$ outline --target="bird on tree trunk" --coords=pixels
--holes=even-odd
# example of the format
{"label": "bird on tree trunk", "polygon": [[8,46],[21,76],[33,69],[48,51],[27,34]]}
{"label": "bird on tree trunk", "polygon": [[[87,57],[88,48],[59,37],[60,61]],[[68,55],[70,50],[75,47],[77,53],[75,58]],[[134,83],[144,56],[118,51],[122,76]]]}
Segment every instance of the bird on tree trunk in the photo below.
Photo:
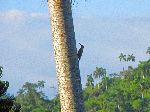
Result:
{"label": "bird on tree trunk", "polygon": [[78,54],[78,59],[80,60],[83,52],[84,46],[83,45],[79,43],[81,46],[81,47],[78,51],[77,56]]}

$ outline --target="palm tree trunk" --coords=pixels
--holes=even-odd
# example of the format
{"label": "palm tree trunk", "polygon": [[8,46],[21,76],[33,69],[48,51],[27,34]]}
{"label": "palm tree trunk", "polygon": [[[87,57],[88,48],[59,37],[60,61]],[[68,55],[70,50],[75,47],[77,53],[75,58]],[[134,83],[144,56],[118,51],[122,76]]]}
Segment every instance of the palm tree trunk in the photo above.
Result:
{"label": "palm tree trunk", "polygon": [[142,96],[141,94],[142,100],[144,96],[142,91]]}
{"label": "palm tree trunk", "polygon": [[108,87],[107,82],[106,80],[106,88],[105,86],[106,90],[107,92]]}
{"label": "palm tree trunk", "polygon": [[51,18],[51,25],[53,37],[54,57],[55,55],[56,69],[58,82],[60,98],[61,108],[61,112],[84,112],[83,99],[82,88],[78,61],[76,45],[74,29],[73,22],[70,0],[48,0],[48,4]]}

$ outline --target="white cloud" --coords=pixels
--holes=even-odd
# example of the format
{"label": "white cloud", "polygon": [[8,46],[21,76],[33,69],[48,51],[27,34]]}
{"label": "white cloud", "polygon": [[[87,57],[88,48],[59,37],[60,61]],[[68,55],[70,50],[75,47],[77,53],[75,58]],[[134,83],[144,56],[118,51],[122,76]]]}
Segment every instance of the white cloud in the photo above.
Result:
{"label": "white cloud", "polygon": [[34,12],[30,14],[31,17],[36,18],[48,18],[48,14],[44,13]]}
{"label": "white cloud", "polygon": [[0,13],[0,20],[4,22],[19,22],[24,21],[26,16],[26,12],[24,11],[13,9],[11,10],[5,11]]}
{"label": "white cloud", "polygon": [[30,18],[30,20],[33,19],[44,19],[48,18],[48,14],[44,13],[36,12],[32,12],[30,13],[22,10],[14,9],[10,9],[12,10],[2,11],[0,13],[0,21],[3,22],[8,23],[12,23],[16,24],[19,23],[19,24],[23,22],[28,21]]}

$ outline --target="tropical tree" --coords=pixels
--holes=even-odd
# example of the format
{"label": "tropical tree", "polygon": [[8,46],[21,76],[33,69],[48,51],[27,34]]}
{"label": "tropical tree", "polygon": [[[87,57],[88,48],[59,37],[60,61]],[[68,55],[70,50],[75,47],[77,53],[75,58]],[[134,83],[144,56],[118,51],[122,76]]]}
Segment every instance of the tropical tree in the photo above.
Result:
{"label": "tropical tree", "polygon": [[[129,53],[127,58],[126,56],[128,55],[124,55],[122,52],[119,57],[119,60],[122,61],[122,60],[126,62],[133,61],[131,62],[135,62],[135,57],[132,53],[131,56]],[[130,74],[126,73],[130,71],[124,69],[124,68],[123,66],[123,71],[120,72],[120,76],[125,76],[125,77],[129,75]],[[127,67],[130,68],[132,66]]]}
{"label": "tropical tree", "polygon": [[125,56],[122,52],[119,56],[120,61],[123,61],[121,60],[126,61],[126,54]]}
{"label": "tropical tree", "polygon": [[[13,96],[6,94],[6,92],[9,86],[9,82],[7,81],[2,81],[0,80],[0,112],[10,112],[8,111],[15,112],[19,112],[21,107],[20,108],[20,104],[16,104],[15,101],[15,100],[14,96]],[[3,67],[1,65],[0,67],[0,79],[2,77],[2,71]]]}
{"label": "tropical tree", "polygon": [[48,0],[48,5],[50,14],[51,24],[52,33],[53,37],[53,41],[54,53],[56,65],[56,69],[58,81],[58,86],[60,98],[61,108],[61,112],[84,112],[82,88],[80,75],[79,66],[79,61],[78,61],[76,45],[74,28],[73,23],[72,13],[71,6],[71,1],[69,0]]}
{"label": "tropical tree", "polygon": [[118,77],[120,75],[116,73],[112,73],[108,75],[111,77]]}
{"label": "tropical tree", "polygon": [[150,56],[150,47],[148,47],[146,53],[147,54]]}
{"label": "tropical tree", "polygon": [[45,112],[49,111],[49,105],[50,101],[47,97],[42,90],[44,87],[44,83],[46,82],[42,81],[38,81],[37,83],[32,83],[26,82],[22,87],[17,93],[16,100],[18,104],[19,102],[22,106],[21,111],[25,112],[29,112],[33,111],[36,112],[34,111],[38,112],[38,110],[42,110],[39,112]]}
{"label": "tropical tree", "polygon": [[[122,53],[121,53],[118,58],[119,58],[120,61],[125,61],[126,63],[127,58],[126,60],[126,55],[125,55]],[[123,70],[124,72],[124,68],[123,66]]]}
{"label": "tropical tree", "polygon": [[105,73],[105,71],[102,67],[100,68],[96,67],[95,72],[94,70],[93,75],[95,79],[103,77]]}
{"label": "tropical tree", "polygon": [[101,74],[102,78],[102,82],[103,80],[105,84],[105,89],[106,91],[108,87],[108,83],[107,85],[109,79],[106,75],[106,69],[102,68],[101,71],[102,76]]}
{"label": "tropical tree", "polygon": [[3,67],[1,65],[0,67],[0,79],[2,76],[2,71]]}
{"label": "tropical tree", "polygon": [[[107,82],[108,78],[106,76],[106,69],[105,69],[101,67],[100,68],[96,67],[96,69],[93,73],[93,75],[95,79],[99,78],[103,78],[101,79],[104,80],[105,84],[105,88],[107,91]],[[98,87],[99,89],[99,85],[98,83]]]}
{"label": "tropical tree", "polygon": [[150,61],[149,60],[147,61],[140,61],[140,64],[138,66],[138,71],[140,74],[140,76],[141,74],[144,80],[145,76],[150,76]]}
{"label": "tropical tree", "polygon": [[[93,77],[96,79],[101,78],[103,76],[102,72],[103,68],[101,67],[102,68],[96,67],[95,71],[93,73]],[[99,85],[98,83],[98,87],[99,89]]]}
{"label": "tropical tree", "polygon": [[150,48],[149,46],[146,52],[148,54],[150,54]]}
{"label": "tropical tree", "polygon": [[128,55],[127,59],[127,63],[129,61],[135,62],[135,56],[133,56],[133,53],[132,55]]}
{"label": "tropical tree", "polygon": [[[139,75],[143,70],[146,71],[142,73],[147,74],[148,72],[147,70],[149,69],[150,71],[150,61],[146,61],[144,62],[139,64],[137,68],[132,68],[130,65],[127,70],[125,70],[129,78],[120,77],[115,73],[111,75],[116,77],[110,77],[108,81],[109,88],[106,92],[104,89],[104,78],[100,83],[100,88],[95,87],[97,86],[92,87],[88,86],[85,88],[84,89],[84,94],[85,106],[86,112],[149,112],[150,108],[150,77],[147,75],[145,75],[145,78],[139,78]],[[50,104],[52,108],[50,111],[51,112],[58,112],[59,110],[59,106],[60,106],[58,102],[58,97],[55,97],[54,101]],[[132,72],[132,73],[130,72],[131,70]]]}
{"label": "tropical tree", "polygon": [[94,87],[94,80],[92,76],[92,74],[88,75],[87,76],[87,81],[86,85],[87,87],[90,86]]}

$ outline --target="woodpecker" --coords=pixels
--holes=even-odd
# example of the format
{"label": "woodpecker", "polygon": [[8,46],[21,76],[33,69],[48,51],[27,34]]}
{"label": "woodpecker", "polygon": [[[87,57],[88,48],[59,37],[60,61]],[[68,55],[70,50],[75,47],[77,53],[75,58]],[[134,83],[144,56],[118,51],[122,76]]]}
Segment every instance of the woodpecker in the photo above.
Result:
{"label": "woodpecker", "polygon": [[80,60],[83,52],[84,46],[83,45],[79,43],[81,46],[81,47],[78,51],[77,56],[78,54],[78,59]]}

